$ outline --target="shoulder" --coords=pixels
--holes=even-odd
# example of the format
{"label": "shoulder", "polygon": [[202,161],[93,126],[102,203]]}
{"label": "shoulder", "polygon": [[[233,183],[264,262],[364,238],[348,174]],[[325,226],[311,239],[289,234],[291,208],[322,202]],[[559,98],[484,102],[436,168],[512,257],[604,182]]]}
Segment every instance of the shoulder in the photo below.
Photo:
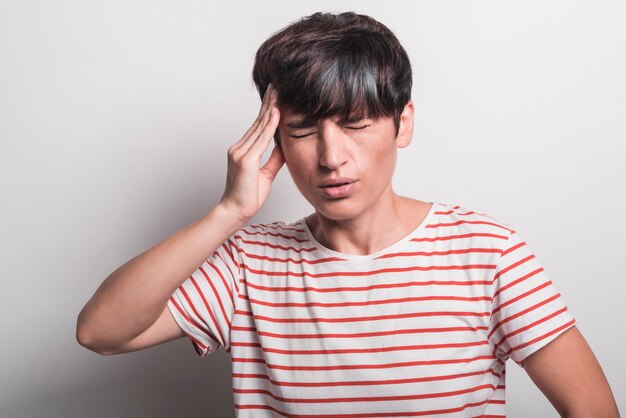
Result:
{"label": "shoulder", "polygon": [[282,245],[286,244],[293,245],[309,241],[301,220],[290,223],[281,221],[277,221],[269,223],[258,223],[248,225],[242,228],[234,234],[234,239],[242,244],[253,244],[268,243]]}
{"label": "shoulder", "polygon": [[438,202],[435,216],[428,227],[433,228],[438,234],[443,234],[447,235],[452,234],[473,237],[493,238],[504,242],[508,241],[509,237],[517,232],[510,224],[503,222],[489,214],[459,205]]}
{"label": "shoulder", "polygon": [[438,203],[438,208],[437,213],[439,216],[439,220],[447,223],[451,223],[466,228],[480,229],[482,224],[486,228],[491,227],[511,232],[515,232],[514,228],[510,225],[488,214],[468,208],[464,206],[445,203]]}

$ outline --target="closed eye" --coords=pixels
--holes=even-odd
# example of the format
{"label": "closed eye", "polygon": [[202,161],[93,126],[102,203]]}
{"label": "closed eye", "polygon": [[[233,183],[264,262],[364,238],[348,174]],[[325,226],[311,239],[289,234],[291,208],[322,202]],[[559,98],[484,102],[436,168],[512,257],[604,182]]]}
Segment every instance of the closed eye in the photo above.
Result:
{"label": "closed eye", "polygon": [[303,138],[311,135],[317,132],[313,131],[311,132],[299,135],[293,134],[289,135],[293,138]]}
{"label": "closed eye", "polygon": [[347,129],[357,130],[366,128],[370,126],[372,124],[364,124],[366,125],[358,126],[346,126]]}
{"label": "closed eye", "polygon": [[[356,126],[345,126],[346,129],[357,130],[365,129],[366,128],[372,125],[371,124],[370,122],[369,124],[367,124]],[[298,135],[296,134],[290,134],[290,137],[300,139],[314,134],[318,131],[312,131],[307,133]]]}

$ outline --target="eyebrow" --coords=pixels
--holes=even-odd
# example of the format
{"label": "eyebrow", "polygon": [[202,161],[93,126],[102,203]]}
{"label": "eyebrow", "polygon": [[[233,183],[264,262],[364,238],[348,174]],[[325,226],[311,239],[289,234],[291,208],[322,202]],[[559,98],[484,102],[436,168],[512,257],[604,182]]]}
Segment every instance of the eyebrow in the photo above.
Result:
{"label": "eyebrow", "polygon": [[299,120],[286,123],[286,127],[293,129],[297,129],[311,127],[316,125],[317,123],[318,122],[314,119],[309,117],[305,117],[305,118]]}
{"label": "eyebrow", "polygon": [[[306,128],[314,126],[318,123],[316,119],[310,117],[306,117],[299,120],[286,123],[285,126],[289,128],[294,129]],[[349,117],[347,120],[343,120],[339,123],[352,123],[357,122],[364,119],[368,119],[368,116],[365,114],[356,114]]]}

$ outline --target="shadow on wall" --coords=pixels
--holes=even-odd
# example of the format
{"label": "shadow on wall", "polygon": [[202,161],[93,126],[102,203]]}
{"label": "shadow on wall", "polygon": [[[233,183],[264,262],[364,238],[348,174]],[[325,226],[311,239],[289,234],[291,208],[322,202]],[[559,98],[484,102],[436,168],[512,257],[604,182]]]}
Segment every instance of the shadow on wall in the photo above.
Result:
{"label": "shadow on wall", "polygon": [[234,416],[231,382],[231,363],[226,352],[221,350],[204,358],[198,357],[187,338],[179,340],[138,352],[106,357],[94,354],[89,361],[89,370],[85,370],[85,374],[74,379],[75,384],[61,384],[46,393],[30,393],[3,406],[2,416],[14,418],[136,418],[140,417],[169,418],[177,416],[190,418],[214,416],[227,418]]}

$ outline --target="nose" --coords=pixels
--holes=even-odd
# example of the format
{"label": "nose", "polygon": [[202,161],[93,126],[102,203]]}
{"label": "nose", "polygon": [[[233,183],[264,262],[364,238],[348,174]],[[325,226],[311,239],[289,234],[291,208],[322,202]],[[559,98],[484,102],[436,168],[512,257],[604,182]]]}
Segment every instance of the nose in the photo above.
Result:
{"label": "nose", "polygon": [[346,143],[345,138],[342,138],[342,128],[332,121],[324,121],[320,130],[320,141],[318,142],[319,154],[319,161],[320,165],[332,170],[334,170],[340,167],[347,162],[348,157],[346,147]]}

